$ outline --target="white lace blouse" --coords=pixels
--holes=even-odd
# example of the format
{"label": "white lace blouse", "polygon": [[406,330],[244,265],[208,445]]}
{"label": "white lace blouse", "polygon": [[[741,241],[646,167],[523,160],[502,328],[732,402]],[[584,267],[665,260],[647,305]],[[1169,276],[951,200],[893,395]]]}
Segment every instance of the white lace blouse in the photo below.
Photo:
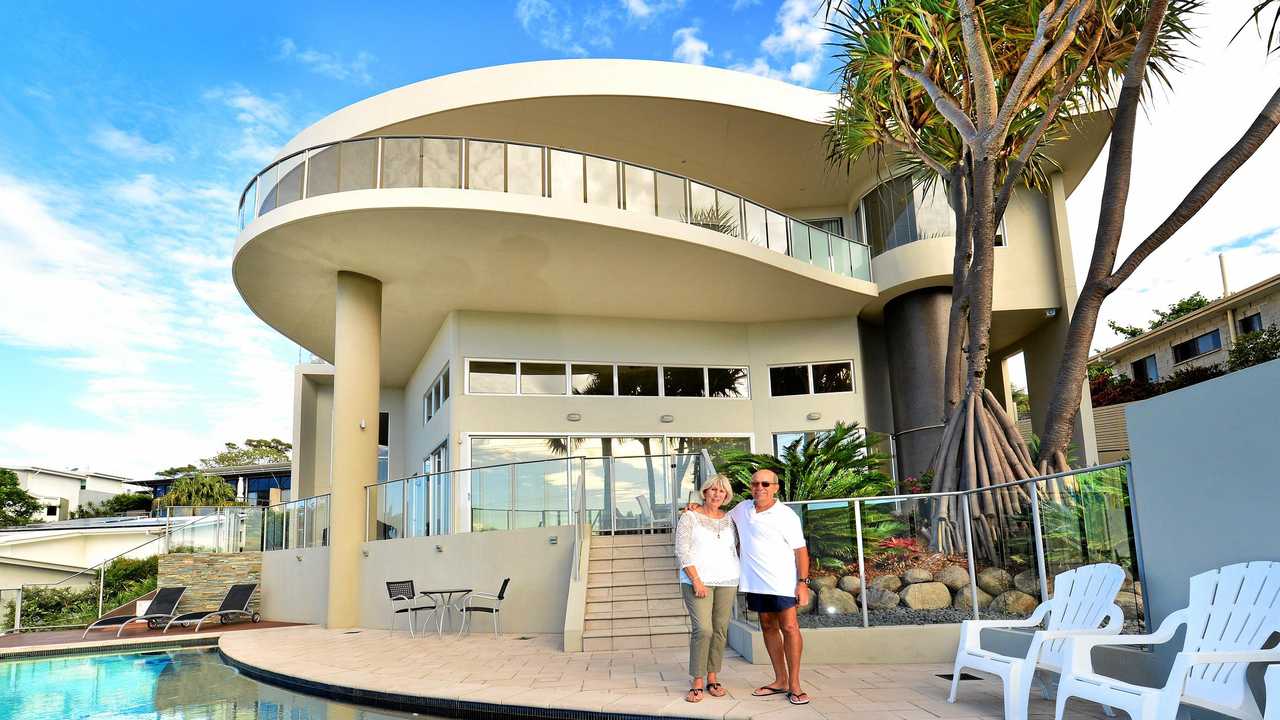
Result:
{"label": "white lace blouse", "polygon": [[693,584],[683,568],[693,565],[702,583],[707,586],[737,586],[739,577],[739,562],[737,554],[735,525],[728,515],[715,519],[695,511],[686,511],[681,514],[675,533],[675,551],[680,571],[680,582],[687,584]]}

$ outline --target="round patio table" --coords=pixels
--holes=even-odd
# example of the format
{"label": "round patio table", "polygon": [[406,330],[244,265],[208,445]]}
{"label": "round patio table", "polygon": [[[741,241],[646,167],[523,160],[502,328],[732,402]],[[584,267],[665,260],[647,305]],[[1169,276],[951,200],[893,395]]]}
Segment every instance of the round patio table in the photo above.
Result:
{"label": "round patio table", "polygon": [[[436,601],[438,613],[437,635],[442,637],[443,633],[444,616],[451,610],[455,610],[462,614],[462,609],[455,604],[462,600],[474,590],[470,588],[455,588],[453,589],[435,589],[421,590],[419,595],[429,597]],[[461,633],[464,624],[460,622],[459,633]]]}

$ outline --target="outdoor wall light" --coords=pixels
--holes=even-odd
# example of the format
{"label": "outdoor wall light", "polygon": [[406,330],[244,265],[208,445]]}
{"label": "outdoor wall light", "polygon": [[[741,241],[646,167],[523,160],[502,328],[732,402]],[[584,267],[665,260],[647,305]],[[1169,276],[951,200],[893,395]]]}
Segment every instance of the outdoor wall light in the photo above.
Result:
{"label": "outdoor wall light", "polygon": [[822,416],[820,412],[809,412],[806,416],[807,421],[815,421],[820,420]]}
{"label": "outdoor wall light", "polygon": [[674,422],[674,416],[668,414],[660,415],[660,422],[665,423],[670,423]]}
{"label": "outdoor wall light", "polygon": [[[369,554],[368,550],[362,550],[361,553],[364,558],[368,558]],[[300,560],[300,555],[299,558]]]}
{"label": "outdoor wall light", "polygon": [[298,554],[299,555],[295,555],[296,562],[297,561],[301,563],[303,559],[302,555]]}
{"label": "outdoor wall light", "polygon": [[1056,316],[1057,312],[1057,308],[1049,308],[1045,310],[1045,316],[1048,318],[1052,318]]}
{"label": "outdoor wall light", "polygon": [[549,545],[557,545],[558,543],[558,536],[549,536],[548,541]]}
{"label": "outdoor wall light", "polygon": [[566,420],[573,422],[577,422],[582,419],[582,415],[577,412],[571,412],[566,415]]}
{"label": "outdoor wall light", "polygon": [[366,428],[366,423],[365,419],[362,418],[359,423],[359,426],[361,430],[367,429]]}
{"label": "outdoor wall light", "polygon": [[435,552],[439,553],[443,553],[443,547],[440,545],[435,545]]}

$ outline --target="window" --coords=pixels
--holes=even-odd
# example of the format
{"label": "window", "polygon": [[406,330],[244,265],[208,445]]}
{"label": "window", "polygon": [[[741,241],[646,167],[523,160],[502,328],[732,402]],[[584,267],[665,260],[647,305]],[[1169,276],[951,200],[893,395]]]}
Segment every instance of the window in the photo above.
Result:
{"label": "window", "polygon": [[1263,330],[1263,326],[1260,312],[1256,312],[1252,314],[1241,318],[1238,320],[1240,334],[1246,334],[1254,332],[1259,332]]}
{"label": "window", "polygon": [[56,517],[58,513],[58,506],[46,506],[46,517]]}
{"label": "window", "polygon": [[663,367],[663,385],[664,395],[668,397],[705,397],[705,380],[703,367]]}
{"label": "window", "polygon": [[1221,348],[1221,342],[1220,331],[1216,329],[1210,332],[1172,346],[1173,355],[1175,363],[1180,363],[1217,350]]}
{"label": "window", "polygon": [[423,396],[423,421],[424,425],[436,415],[449,396],[449,373],[447,365]]}
{"label": "window", "polygon": [[1153,354],[1132,363],[1131,366],[1132,377],[1136,382],[1145,383],[1154,382],[1159,377],[1156,359],[1155,355]]}
{"label": "window", "polygon": [[617,369],[618,381],[618,395],[623,396],[659,396],[658,367],[651,366],[619,365]]}
{"label": "window", "polygon": [[543,363],[521,362],[520,367],[520,393],[526,395],[566,395],[566,369],[564,363]]}
{"label": "window", "polygon": [[832,218],[828,218],[808,220],[809,224],[825,232],[832,233],[837,235],[844,236],[844,229],[843,218],[837,217]]}
{"label": "window", "polygon": [[852,361],[841,361],[798,365],[776,366],[770,368],[771,395],[776,396],[785,396],[847,392],[854,391]]}
{"label": "window", "polygon": [[[474,394],[629,397],[687,397],[748,398],[750,392],[749,373],[746,367],[673,366],[601,363],[488,360],[469,360],[467,392]],[[439,396],[429,391],[424,397],[424,415],[436,412],[447,395],[447,369],[443,373]]]}
{"label": "window", "polygon": [[468,361],[468,392],[475,394],[516,394],[516,363],[508,361]]}
{"label": "window", "polygon": [[377,480],[380,483],[386,482],[389,478],[389,413],[380,412],[378,423]]}
{"label": "window", "polygon": [[749,388],[748,373],[746,368],[708,368],[707,372],[708,386],[708,396],[713,397],[742,398],[749,398]]}
{"label": "window", "polygon": [[614,395],[614,387],[613,366],[606,364],[573,364],[571,368],[572,382],[572,395],[610,396]]}

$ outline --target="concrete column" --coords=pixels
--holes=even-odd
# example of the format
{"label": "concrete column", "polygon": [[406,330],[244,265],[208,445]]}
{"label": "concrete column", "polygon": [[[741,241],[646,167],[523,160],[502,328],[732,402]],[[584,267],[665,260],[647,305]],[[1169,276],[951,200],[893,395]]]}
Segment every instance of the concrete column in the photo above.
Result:
{"label": "concrete column", "polygon": [[335,371],[333,404],[328,608],[326,626],[332,628],[354,627],[359,623],[360,548],[365,538],[365,485],[376,481],[379,410],[382,283],[375,279],[351,272],[338,272],[335,331]]}
{"label": "concrete column", "polygon": [[900,476],[918,475],[926,470],[941,438],[941,428],[933,428],[944,421],[944,371],[951,293],[949,288],[927,288],[891,300],[885,307],[885,331],[890,379],[890,388]]}

